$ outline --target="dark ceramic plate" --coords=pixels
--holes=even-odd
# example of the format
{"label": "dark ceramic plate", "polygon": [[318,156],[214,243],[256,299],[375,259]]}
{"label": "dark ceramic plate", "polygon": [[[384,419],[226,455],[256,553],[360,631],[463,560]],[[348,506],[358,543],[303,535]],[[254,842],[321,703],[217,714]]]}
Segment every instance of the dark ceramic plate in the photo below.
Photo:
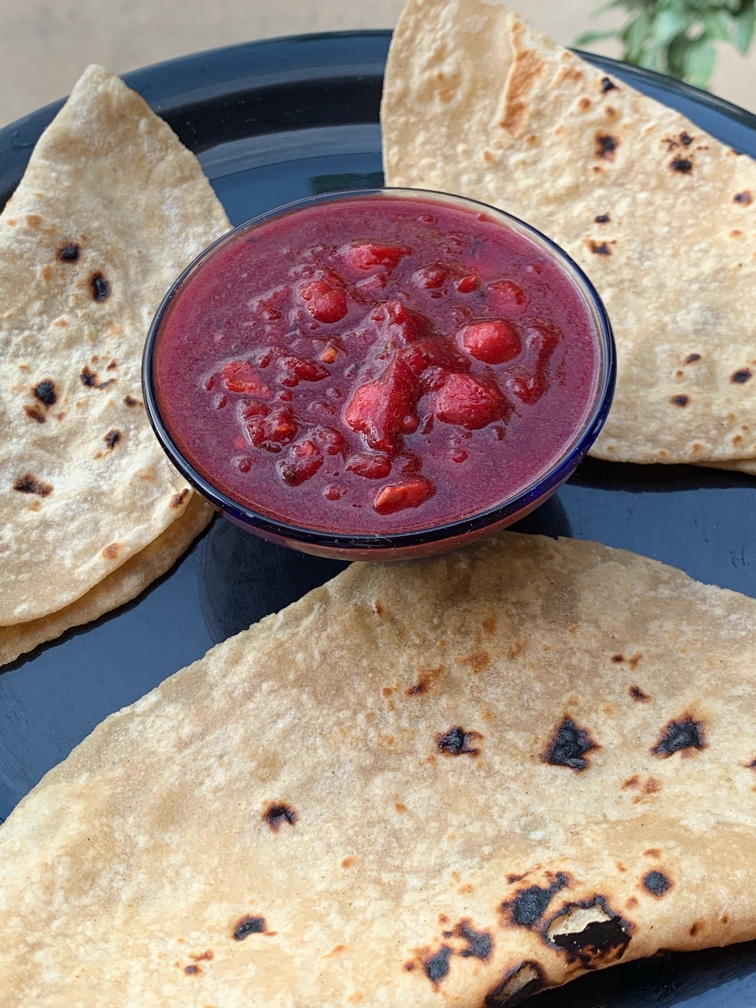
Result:
{"label": "dark ceramic plate", "polygon": [[[174,128],[184,143],[196,153],[235,225],[279,204],[315,193],[382,184],[378,112],[389,32],[362,32],[300,37],[238,46],[180,59],[129,74],[126,78]],[[218,519],[206,534],[170,573],[135,602],[22,658],[0,675],[0,822],[29,790],[108,714],[137,699],[173,672],[203,655],[208,648],[268,613],[281,608],[339,571],[341,564],[300,555],[259,540]],[[596,540],[651,556],[686,570],[693,577],[756,596],[756,493],[752,479],[735,474],[684,467],[621,466],[589,460],[550,502],[523,523],[520,529]],[[532,999],[533,1008],[748,1008],[756,1007],[756,942],[720,950],[663,956],[656,960],[615,967]],[[697,125],[742,151],[756,157],[756,117],[708,95],[654,74],[590,55],[601,68],[689,116]],[[0,206],[4,204],[20,179],[32,147],[60,104],[45,108],[0,131]]]}

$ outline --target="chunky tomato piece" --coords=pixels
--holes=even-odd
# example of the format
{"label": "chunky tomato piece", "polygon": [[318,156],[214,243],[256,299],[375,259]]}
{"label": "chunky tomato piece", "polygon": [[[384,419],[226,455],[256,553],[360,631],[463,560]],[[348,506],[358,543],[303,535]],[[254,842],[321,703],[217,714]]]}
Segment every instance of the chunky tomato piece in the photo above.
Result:
{"label": "chunky tomato piece", "polygon": [[292,486],[298,486],[314,476],[323,464],[323,457],[319,449],[310,439],[291,445],[286,459],[277,460],[276,468],[286,484]]}
{"label": "chunky tomato piece", "polygon": [[525,405],[534,405],[548,391],[549,383],[547,376],[541,372],[529,374],[522,369],[518,369],[507,377],[506,383],[509,390]]}
{"label": "chunky tomato piece", "polygon": [[504,320],[492,320],[475,322],[467,326],[461,333],[461,342],[467,352],[476,359],[488,364],[496,365],[504,363],[517,357],[521,350],[520,339],[511,325]]}
{"label": "chunky tomato piece", "polygon": [[299,289],[299,298],[304,304],[309,314],[317,321],[325,323],[334,323],[339,321],[347,315],[348,305],[345,292],[341,289],[324,280],[311,280],[302,284]]}
{"label": "chunky tomato piece", "polygon": [[346,263],[351,267],[357,270],[368,270],[378,266],[393,269],[403,257],[411,252],[407,247],[375,242],[363,242],[349,245],[342,249],[342,254]]}
{"label": "chunky tomato piece", "polygon": [[388,515],[405,509],[419,506],[435,495],[435,487],[431,481],[421,475],[407,479],[400,483],[383,487],[375,498],[374,508],[380,515]]}
{"label": "chunky tomato piece", "polygon": [[511,411],[511,407],[501,391],[492,383],[485,382],[471,375],[455,373],[448,375],[442,386],[435,393],[434,413],[441,422],[473,430],[480,429],[495,421],[506,418]]}
{"label": "chunky tomato piece", "polygon": [[280,446],[293,440],[298,432],[298,426],[291,407],[284,406],[272,410],[264,417],[255,416],[247,421],[247,430],[254,445],[258,447],[274,447],[274,450],[279,450]]}
{"label": "chunky tomato piece", "polygon": [[391,473],[391,461],[386,455],[378,454],[373,455],[363,454],[354,454],[347,459],[345,466],[347,470],[368,479],[380,479],[385,478]]}
{"label": "chunky tomato piece", "polygon": [[521,287],[511,280],[501,280],[490,284],[486,291],[486,300],[494,310],[504,315],[520,314],[528,302],[527,296]]}
{"label": "chunky tomato piece", "polygon": [[458,279],[455,283],[456,289],[461,293],[470,293],[477,289],[480,282],[478,277],[472,274],[468,274]]}
{"label": "chunky tomato piece", "polygon": [[428,319],[419,312],[409,310],[401,300],[395,299],[386,302],[370,313],[369,318],[374,341],[393,346],[406,346],[424,337],[431,329]]}
{"label": "chunky tomato piece", "polygon": [[419,269],[414,273],[412,278],[414,283],[420,288],[430,290],[437,290],[443,287],[448,277],[448,270],[439,264],[432,264]]}
{"label": "chunky tomato piece", "polygon": [[319,426],[312,430],[311,435],[323,452],[328,455],[334,456],[342,454],[347,450],[347,442],[343,435],[333,427],[329,426]]}
{"label": "chunky tomato piece", "polygon": [[221,371],[221,379],[226,388],[231,392],[244,393],[250,393],[264,398],[270,396],[270,389],[263,381],[251,363],[247,361],[233,361],[225,364]]}
{"label": "chunky tomato piece", "polygon": [[528,326],[525,330],[524,337],[525,347],[528,352],[535,355],[537,365],[543,367],[547,364],[560,342],[562,337],[561,329],[551,323],[540,321]]}
{"label": "chunky tomato piece", "polygon": [[352,430],[364,435],[367,445],[373,449],[394,454],[407,415],[411,413],[419,393],[416,377],[401,357],[395,356],[379,378],[357,386],[344,411],[344,420]]}
{"label": "chunky tomato piece", "polygon": [[267,416],[270,411],[270,407],[264,403],[254,400],[250,401],[252,402],[245,403],[242,409],[242,417],[247,420],[257,417]]}
{"label": "chunky tomato piece", "polygon": [[281,359],[282,365],[294,375],[297,379],[310,382],[317,382],[329,377],[330,373],[328,369],[321,363],[311,358],[304,358],[292,356],[286,356]]}
{"label": "chunky tomato piece", "polygon": [[415,374],[420,375],[429,368],[441,368],[451,371],[469,371],[471,362],[457,348],[451,341],[435,337],[421,339],[400,351],[402,357]]}

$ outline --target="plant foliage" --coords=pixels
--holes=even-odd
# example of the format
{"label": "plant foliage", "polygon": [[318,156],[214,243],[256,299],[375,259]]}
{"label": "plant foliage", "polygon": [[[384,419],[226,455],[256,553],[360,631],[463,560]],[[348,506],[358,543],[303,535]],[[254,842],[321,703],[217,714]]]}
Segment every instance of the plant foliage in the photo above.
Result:
{"label": "plant foliage", "polygon": [[756,0],[612,0],[597,9],[592,16],[598,16],[613,8],[624,8],[629,17],[623,27],[609,31],[592,31],[582,34],[575,42],[576,46],[586,46],[603,39],[618,39],[624,46],[622,57],[628,63],[657,70],[700,87],[709,88],[717,60],[717,43],[731,43],[743,56],[747,53],[753,40],[756,23]]}

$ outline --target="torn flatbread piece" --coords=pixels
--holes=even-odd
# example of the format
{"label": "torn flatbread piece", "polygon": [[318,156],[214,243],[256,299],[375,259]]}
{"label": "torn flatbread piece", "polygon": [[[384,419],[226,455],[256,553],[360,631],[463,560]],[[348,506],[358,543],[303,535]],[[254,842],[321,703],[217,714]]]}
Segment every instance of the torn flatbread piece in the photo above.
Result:
{"label": "torn flatbread piece", "polygon": [[386,72],[381,116],[386,184],[443,190],[475,198],[522,217],[551,237],[577,261],[597,287],[612,320],[618,350],[618,381],[612,410],[591,454],[600,458],[642,463],[725,462],[756,457],[756,318],[750,309],[756,288],[756,162],[722,145],[688,120],[553,43],[500,4],[483,0],[409,0],[394,34]]}
{"label": "torn flatbread piece", "polygon": [[192,490],[170,466],[149,425],[141,398],[141,356],[150,321],[170,283],[205,246],[230,228],[227,217],[195,158],[138,95],[101,67],[90,67],[75,86],[70,98],[38,142],[21,183],[0,217],[0,520],[0,627],[37,620],[70,606],[161,535],[186,510]]}
{"label": "torn flatbread piece", "polygon": [[4,1008],[103,1005],[283,1008],[292,1004],[342,1006],[514,1005],[522,995],[560,984],[585,972],[666,950],[693,949],[756,938],[756,600],[699,583],[655,561],[588,542],[507,534],[464,552],[404,564],[357,564],[290,607],[220,645],[132,706],[111,716],[21,802],[0,830],[0,962]]}

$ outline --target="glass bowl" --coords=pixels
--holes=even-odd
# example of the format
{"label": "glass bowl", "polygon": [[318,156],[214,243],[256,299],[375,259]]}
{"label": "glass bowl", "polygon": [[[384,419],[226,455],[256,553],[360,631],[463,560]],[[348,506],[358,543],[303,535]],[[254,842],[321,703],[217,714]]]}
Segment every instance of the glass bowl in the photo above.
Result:
{"label": "glass bowl", "polygon": [[[308,553],[343,560],[398,560],[446,552],[494,533],[524,517],[553,494],[581,462],[600,431],[610,407],[615,382],[616,364],[613,336],[607,313],[592,283],[576,263],[550,239],[525,222],[501,210],[463,197],[422,190],[386,188],[333,193],[304,199],[266,213],[239,226],[204,250],[175,281],[159,308],[150,327],[143,359],[143,390],[146,409],[155,434],[173,465],[209,503],[234,523],[270,541]],[[287,215],[294,215],[321,205],[366,198],[379,200],[387,197],[419,201],[426,210],[429,203],[472,213],[494,221],[530,242],[541,256],[545,254],[571,284],[586,312],[595,342],[597,362],[592,395],[577,430],[572,430],[546,467],[515,489],[508,488],[502,473],[501,492],[490,506],[438,523],[402,530],[400,521],[387,520],[379,532],[346,531],[339,528],[321,528],[284,518],[268,509],[261,498],[254,506],[233,498],[181,450],[162,412],[156,378],[156,362],[161,351],[161,338],[167,318],[178,299],[196,291],[198,278],[215,255],[240,237],[252,238],[260,227]]]}

